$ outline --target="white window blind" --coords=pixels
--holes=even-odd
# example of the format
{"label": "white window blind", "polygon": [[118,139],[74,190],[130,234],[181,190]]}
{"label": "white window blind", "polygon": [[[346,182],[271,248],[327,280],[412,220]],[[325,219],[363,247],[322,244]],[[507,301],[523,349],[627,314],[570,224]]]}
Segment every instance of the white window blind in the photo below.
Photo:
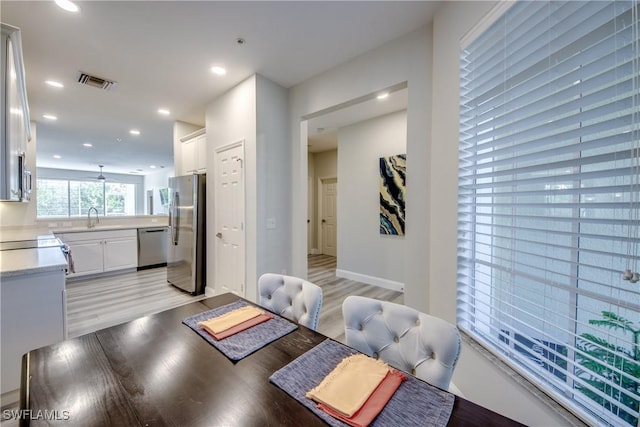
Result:
{"label": "white window blind", "polygon": [[458,325],[578,415],[592,424],[639,426],[640,376],[640,282],[623,279],[623,271],[639,272],[640,228],[640,35],[639,1],[517,2],[462,50],[460,74],[461,95],[460,118],[458,240]]}

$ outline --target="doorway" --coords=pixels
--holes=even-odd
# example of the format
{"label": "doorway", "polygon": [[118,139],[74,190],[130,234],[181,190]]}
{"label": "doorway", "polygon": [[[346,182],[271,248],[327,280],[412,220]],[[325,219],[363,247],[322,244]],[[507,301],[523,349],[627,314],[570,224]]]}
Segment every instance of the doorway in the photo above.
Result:
{"label": "doorway", "polygon": [[[362,266],[353,264],[353,251],[345,250],[345,246],[351,247],[341,233],[349,233],[349,239],[361,239],[361,234],[351,233],[349,226],[337,227],[338,219],[343,224],[353,219],[349,205],[354,202],[348,194],[354,189],[354,168],[360,167],[363,158],[367,158],[368,153],[378,150],[380,145],[378,134],[360,133],[355,146],[348,143],[354,143],[353,128],[391,114],[406,111],[408,102],[408,90],[406,81],[387,88],[305,116],[301,126],[302,141],[306,142],[306,148],[301,149],[307,160],[307,176],[314,179],[314,189],[307,188],[307,224],[312,223],[313,227],[307,226],[307,243],[306,252],[311,255],[330,254],[337,257],[337,262],[350,261],[345,266],[353,266],[355,271],[363,271]],[[340,195],[340,211],[337,210],[338,202],[332,203],[331,198],[323,205],[325,198],[332,196],[325,194],[328,190],[321,181],[330,177],[337,178],[334,188],[337,196],[337,181],[345,192]],[[373,184],[377,190],[377,178],[369,176],[371,170],[367,169],[365,173],[367,180],[362,188],[368,190]],[[390,144],[395,144],[401,138],[406,141],[406,131],[402,134],[394,134]],[[367,230],[373,230],[371,234],[376,235],[379,227],[375,224],[368,224]],[[371,211],[375,215],[375,208],[367,205],[366,218],[369,222]],[[369,150],[363,141],[373,141],[376,145]],[[337,208],[334,216],[324,210],[331,207]],[[366,155],[357,158],[354,150],[359,150]],[[379,199],[375,196],[367,198],[367,204],[372,199],[376,204]],[[338,250],[338,244],[342,245],[343,252]],[[377,167],[377,160],[371,164]],[[342,161],[342,169],[337,168]],[[386,153],[380,155],[388,155],[396,153]],[[365,243],[369,240],[357,240]]]}
{"label": "doorway", "polygon": [[319,245],[322,249],[322,254],[337,257],[337,178],[320,179],[319,203],[320,221],[320,228],[319,233],[321,244]]}
{"label": "doorway", "polygon": [[231,292],[241,296],[245,296],[245,207],[244,202],[245,190],[244,167],[244,140],[216,149],[214,160],[215,203],[214,212],[215,250],[214,281],[216,294]]}

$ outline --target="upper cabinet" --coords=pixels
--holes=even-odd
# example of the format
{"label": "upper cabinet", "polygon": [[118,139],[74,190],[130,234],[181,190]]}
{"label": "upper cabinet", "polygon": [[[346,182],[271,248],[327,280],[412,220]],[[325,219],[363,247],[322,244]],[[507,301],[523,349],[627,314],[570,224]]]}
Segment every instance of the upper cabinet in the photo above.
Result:
{"label": "upper cabinet", "polygon": [[207,166],[206,162],[207,156],[207,146],[205,129],[202,129],[181,138],[181,155],[180,170],[176,171],[176,175],[183,175],[195,173],[202,173],[206,172]]}
{"label": "upper cabinet", "polygon": [[0,99],[0,115],[2,123],[0,134],[0,200],[19,201],[29,201],[32,183],[29,162],[26,155],[28,142],[31,138],[29,110],[28,105],[21,42],[20,29],[1,23],[1,32],[0,54],[1,58]]}

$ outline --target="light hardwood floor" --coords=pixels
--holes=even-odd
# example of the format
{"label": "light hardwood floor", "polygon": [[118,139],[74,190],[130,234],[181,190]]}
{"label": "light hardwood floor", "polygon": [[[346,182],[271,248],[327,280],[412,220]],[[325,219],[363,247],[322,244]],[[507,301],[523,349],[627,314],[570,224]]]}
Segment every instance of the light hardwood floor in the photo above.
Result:
{"label": "light hardwood floor", "polygon": [[[166,283],[166,267],[146,270],[71,282],[67,283],[67,324],[69,337],[75,337],[91,332],[202,299],[204,295],[194,297]],[[402,293],[335,277],[336,258],[324,255],[309,255],[308,260],[308,280],[320,286],[323,291],[323,304],[320,315],[318,331],[339,341],[344,341],[344,330],[341,306],[345,298],[350,295],[358,295],[400,303],[404,303]]]}
{"label": "light hardwood floor", "polygon": [[168,284],[166,280],[166,267],[156,268],[84,280],[80,280],[67,283],[67,325],[69,338],[78,336],[122,323],[150,314],[159,312],[205,298],[204,294],[195,297]]}
{"label": "light hardwood floor", "polygon": [[336,277],[336,258],[325,255],[308,255],[308,280],[323,288],[323,304],[320,314],[318,328],[319,332],[336,340],[344,343],[345,336],[344,331],[344,322],[342,314],[342,304],[345,298],[350,295],[358,295],[403,304],[403,293],[390,290],[346,279]]}

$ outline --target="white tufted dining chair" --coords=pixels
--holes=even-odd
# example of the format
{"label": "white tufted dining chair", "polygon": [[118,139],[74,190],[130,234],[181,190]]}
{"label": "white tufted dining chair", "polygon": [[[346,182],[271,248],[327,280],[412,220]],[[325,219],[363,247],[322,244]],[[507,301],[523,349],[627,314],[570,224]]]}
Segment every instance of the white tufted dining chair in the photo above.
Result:
{"label": "white tufted dining chair", "polygon": [[323,298],[322,289],[318,286],[310,282],[296,277],[270,273],[266,273],[261,276],[258,281],[259,304],[265,308],[316,331]]}
{"label": "white tufted dining chair", "polygon": [[351,347],[370,356],[380,359],[396,368],[412,374],[421,379],[444,390],[448,390],[461,348],[460,334],[455,326],[439,318],[418,311],[403,305],[357,296],[350,296],[345,299],[342,308],[345,324],[346,343]]}

